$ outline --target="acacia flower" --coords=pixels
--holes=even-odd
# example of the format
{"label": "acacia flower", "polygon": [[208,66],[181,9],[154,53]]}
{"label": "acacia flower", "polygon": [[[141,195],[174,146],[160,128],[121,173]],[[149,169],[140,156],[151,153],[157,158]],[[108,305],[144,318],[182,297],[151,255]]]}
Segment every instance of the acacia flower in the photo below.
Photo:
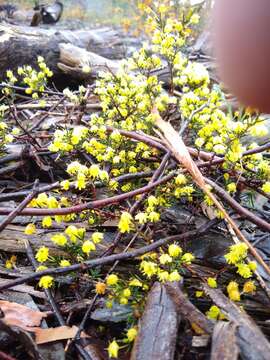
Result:
{"label": "acacia flower", "polygon": [[48,259],[49,253],[49,249],[46,247],[44,246],[40,248],[36,254],[35,258],[36,258],[38,262],[44,262]]}
{"label": "acacia flower", "polygon": [[24,233],[27,235],[31,235],[35,233],[36,233],[36,228],[35,224],[31,223],[29,224],[25,227]]}
{"label": "acacia flower", "polygon": [[118,224],[118,227],[121,233],[129,232],[131,230],[132,220],[132,216],[126,211],[122,213]]}
{"label": "acacia flower", "polygon": [[53,277],[48,275],[44,275],[46,276],[42,276],[39,281],[39,286],[45,288],[45,289],[50,288],[53,284]]}

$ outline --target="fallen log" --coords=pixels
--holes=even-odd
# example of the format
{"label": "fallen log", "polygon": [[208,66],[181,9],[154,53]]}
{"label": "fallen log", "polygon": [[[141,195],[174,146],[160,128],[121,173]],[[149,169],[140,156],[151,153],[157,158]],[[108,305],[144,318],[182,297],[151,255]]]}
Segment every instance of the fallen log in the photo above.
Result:
{"label": "fallen log", "polygon": [[123,43],[115,31],[106,28],[95,30],[80,30],[74,31],[50,29],[42,29],[25,26],[20,26],[0,24],[0,78],[4,80],[7,69],[15,70],[20,66],[25,64],[35,66],[37,56],[43,56],[47,64],[56,76],[63,74],[57,65],[60,58],[60,44],[72,44],[91,52],[110,59],[122,59],[124,56],[124,50]]}

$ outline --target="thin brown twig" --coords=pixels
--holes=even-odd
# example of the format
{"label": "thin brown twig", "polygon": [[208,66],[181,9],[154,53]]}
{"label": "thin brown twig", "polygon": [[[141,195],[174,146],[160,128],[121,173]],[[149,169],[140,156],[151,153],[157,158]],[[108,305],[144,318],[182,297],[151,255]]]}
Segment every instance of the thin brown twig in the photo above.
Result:
{"label": "thin brown twig", "polygon": [[34,184],[34,186],[32,192],[15,208],[0,224],[0,232],[4,230],[9,223],[12,222],[15,217],[26,207],[37,194],[38,192],[38,188],[39,180],[37,179]]}
{"label": "thin brown twig", "polygon": [[[64,208],[51,209],[47,208],[42,209],[36,208],[30,208],[24,209],[19,213],[26,216],[36,216],[41,215],[39,216],[52,215],[50,216],[57,215],[65,215],[73,213],[78,213],[84,210],[97,209],[109,205],[111,205],[143,193],[148,192],[154,188],[169,181],[176,175],[173,171],[172,173],[167,175],[156,181],[152,183],[135,190],[129,192],[103,199],[93,201],[82,204]],[[7,215],[15,209],[6,207],[0,207],[0,215]]]}

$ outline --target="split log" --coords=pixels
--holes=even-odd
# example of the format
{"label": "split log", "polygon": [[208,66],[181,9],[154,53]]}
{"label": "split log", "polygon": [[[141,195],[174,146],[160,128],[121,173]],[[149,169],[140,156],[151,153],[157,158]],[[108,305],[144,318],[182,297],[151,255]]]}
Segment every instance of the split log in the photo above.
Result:
{"label": "split log", "polygon": [[212,340],[211,356],[211,360],[220,360],[218,359],[227,360],[238,360],[239,349],[236,340],[236,323],[220,321],[215,324]]}
{"label": "split log", "polygon": [[196,328],[197,332],[199,331],[206,334],[212,334],[213,329],[213,325],[211,321],[193,304],[192,304],[188,298],[179,287],[174,286],[174,283],[169,282],[165,284],[168,293],[174,301],[177,307],[177,309],[181,316],[190,323],[191,327]]}
{"label": "split log", "polygon": [[131,360],[173,360],[175,351],[177,332],[180,321],[180,317],[175,305],[174,301],[168,293],[166,287],[162,284],[156,282],[148,295],[147,301],[144,313],[140,321],[138,335],[136,338],[131,355]]}
{"label": "split log", "polygon": [[109,59],[122,59],[124,56],[124,50],[123,43],[115,31],[106,28],[95,30],[80,30],[74,31],[50,29],[39,29],[31,27],[0,24],[0,78],[4,80],[6,71],[9,69],[14,70],[19,66],[26,64],[34,66],[38,55],[43,56],[47,64],[57,77],[61,72],[57,65],[60,58],[60,52],[59,43],[72,44]]}

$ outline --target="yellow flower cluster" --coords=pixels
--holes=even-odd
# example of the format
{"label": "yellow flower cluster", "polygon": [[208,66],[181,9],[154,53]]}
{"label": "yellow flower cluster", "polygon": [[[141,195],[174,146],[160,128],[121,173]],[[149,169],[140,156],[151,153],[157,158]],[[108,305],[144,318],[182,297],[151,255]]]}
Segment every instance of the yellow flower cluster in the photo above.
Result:
{"label": "yellow flower cluster", "polygon": [[[7,124],[3,121],[6,111],[8,108],[8,106],[4,105],[0,105],[0,155],[2,155],[6,145],[12,142],[14,138],[13,135],[17,135],[15,130],[15,134],[12,130],[12,135],[10,132]],[[13,130],[16,129],[15,127]]]}
{"label": "yellow flower cluster", "polygon": [[224,256],[228,264],[230,264],[235,265],[237,269],[237,273],[242,277],[245,278],[250,278],[253,274],[257,267],[256,263],[253,261],[246,263],[245,262],[247,255],[248,246],[244,243],[240,243],[238,244],[232,245],[229,252]]}
{"label": "yellow flower cluster", "polygon": [[142,273],[146,278],[150,279],[156,276],[160,282],[172,281],[181,281],[181,276],[178,270],[181,270],[181,266],[190,264],[194,260],[194,256],[190,253],[186,253],[182,254],[182,248],[176,244],[171,244],[168,248],[168,253],[163,253],[156,259],[152,256],[146,254],[143,259],[140,265],[140,269]]}
{"label": "yellow flower cluster", "polygon": [[[37,60],[37,64],[39,68],[39,72],[31,67],[32,66],[27,65],[22,67],[19,67],[17,71],[18,75],[21,77],[21,82],[28,86],[25,90],[26,94],[32,95],[33,99],[39,99],[39,93],[43,93],[47,84],[48,78],[52,77],[53,75],[52,71],[48,68],[45,62],[43,57],[38,56]],[[7,73],[7,77],[14,83],[14,79],[11,79]]]}
{"label": "yellow flower cluster", "polygon": [[[54,209],[66,207],[70,205],[69,201],[66,197],[62,197],[58,199],[54,196],[50,195],[49,197],[46,193],[40,193],[37,197],[32,200],[28,205],[28,207],[32,207],[45,208]],[[74,214],[70,214],[66,215],[57,215],[53,216],[54,220],[58,223],[62,222],[63,221],[67,221],[67,222],[72,220],[76,217],[75,216]],[[42,226],[46,228],[50,228],[52,225],[52,217],[48,216],[45,216],[42,221]]]}

